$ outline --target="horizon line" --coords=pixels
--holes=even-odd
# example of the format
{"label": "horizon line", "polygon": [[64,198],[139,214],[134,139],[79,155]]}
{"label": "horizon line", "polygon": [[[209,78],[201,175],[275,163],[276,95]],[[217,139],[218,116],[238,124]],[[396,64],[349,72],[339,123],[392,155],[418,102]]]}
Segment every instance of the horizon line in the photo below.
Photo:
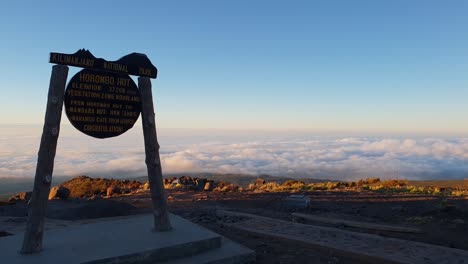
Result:
{"label": "horizon line", "polygon": [[[297,133],[314,133],[323,134],[325,133],[335,135],[342,134],[349,134],[354,135],[358,134],[363,136],[366,135],[378,135],[385,136],[383,135],[404,136],[457,136],[468,137],[468,131],[458,131],[436,130],[426,131],[428,130],[421,130],[417,131],[413,130],[405,130],[397,129],[389,131],[390,130],[376,129],[369,130],[353,129],[337,129],[317,128],[313,129],[309,128],[280,128],[276,127],[268,128],[261,128],[257,127],[253,128],[225,127],[157,127],[157,130],[161,129],[166,130],[181,130],[204,131],[220,131],[243,132],[258,132]],[[0,127],[5,127],[38,126],[43,126],[43,123],[0,123]],[[74,128],[70,123],[62,123],[60,127],[64,126],[68,128]],[[141,123],[136,123],[132,128],[141,128]]]}

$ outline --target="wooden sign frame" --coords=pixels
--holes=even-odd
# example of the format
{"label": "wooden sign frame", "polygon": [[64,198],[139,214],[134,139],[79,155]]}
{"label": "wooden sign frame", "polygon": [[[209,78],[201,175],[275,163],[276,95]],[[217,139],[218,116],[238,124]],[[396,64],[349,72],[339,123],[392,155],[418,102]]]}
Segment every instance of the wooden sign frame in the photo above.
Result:
{"label": "wooden sign frame", "polygon": [[65,88],[69,69],[67,65],[84,68],[88,68],[140,76],[138,80],[138,88],[141,94],[141,110],[147,170],[153,208],[154,224],[154,231],[168,231],[172,229],[169,219],[166,196],[163,183],[162,172],[156,128],[151,82],[150,78],[156,78],[157,71],[145,54],[133,53],[128,55],[115,62],[109,62],[102,59],[96,59],[89,51],[82,49],[73,54],[50,53],[50,62],[58,65],[53,65],[49,88],[45,118],[39,151],[32,195],[28,205],[28,219],[22,247],[20,254],[29,254],[41,251],[45,224],[45,216],[52,179],[55,155],[59,134]]}

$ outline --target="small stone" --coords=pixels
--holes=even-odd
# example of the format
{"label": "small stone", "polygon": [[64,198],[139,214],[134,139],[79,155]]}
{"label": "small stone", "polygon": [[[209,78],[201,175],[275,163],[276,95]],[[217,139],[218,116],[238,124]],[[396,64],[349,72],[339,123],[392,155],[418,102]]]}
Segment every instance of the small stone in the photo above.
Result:
{"label": "small stone", "polygon": [[311,202],[309,197],[304,195],[289,195],[285,200],[285,204],[288,209],[305,209],[310,207],[310,202]]}
{"label": "small stone", "polygon": [[92,195],[92,196],[87,199],[88,200],[92,200],[90,201],[95,200],[101,199],[101,196],[99,195]]}
{"label": "small stone", "polygon": [[143,185],[143,189],[145,190],[149,190],[150,189],[150,185],[149,182],[147,182]]}

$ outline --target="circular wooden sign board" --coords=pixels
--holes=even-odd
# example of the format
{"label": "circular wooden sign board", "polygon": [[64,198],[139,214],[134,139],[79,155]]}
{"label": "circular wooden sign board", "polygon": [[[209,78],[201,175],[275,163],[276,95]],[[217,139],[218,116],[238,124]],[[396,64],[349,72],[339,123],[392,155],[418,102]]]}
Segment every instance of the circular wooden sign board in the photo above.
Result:
{"label": "circular wooden sign board", "polygon": [[66,114],[72,125],[80,131],[87,135],[97,138],[105,138],[114,137],[122,134],[132,127],[138,118],[141,111],[141,99],[139,91],[135,83],[128,75],[89,69],[84,69],[72,77],[67,86],[64,98],[65,108]]}

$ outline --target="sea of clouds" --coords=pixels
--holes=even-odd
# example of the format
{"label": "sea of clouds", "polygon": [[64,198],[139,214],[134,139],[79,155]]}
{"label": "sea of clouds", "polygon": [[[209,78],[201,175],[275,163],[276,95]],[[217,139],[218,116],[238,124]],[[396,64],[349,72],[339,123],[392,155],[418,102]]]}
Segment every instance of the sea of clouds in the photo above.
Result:
{"label": "sea of clouds", "polygon": [[[417,137],[387,136],[331,136],[302,133],[210,131],[175,129],[159,129],[160,151],[164,174],[200,172],[248,174],[268,174],[276,176],[306,177],[323,179],[352,180],[369,177],[420,179],[433,179],[468,178],[468,138]],[[89,175],[96,177],[133,177],[146,175],[143,138],[141,127],[136,127],[119,137],[107,139],[95,139],[82,134],[68,126],[64,126],[60,135],[55,162],[54,176],[65,176]],[[0,134],[0,177],[34,177],[40,138],[41,128],[37,126],[17,126],[15,127],[2,127]]]}

